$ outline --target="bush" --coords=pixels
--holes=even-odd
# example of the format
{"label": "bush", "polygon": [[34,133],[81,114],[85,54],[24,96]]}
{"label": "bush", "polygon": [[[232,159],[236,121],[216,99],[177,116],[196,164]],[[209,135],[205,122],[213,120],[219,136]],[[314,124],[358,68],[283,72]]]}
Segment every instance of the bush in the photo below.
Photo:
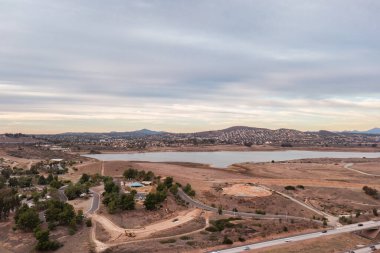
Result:
{"label": "bush", "polygon": [[86,226],[88,227],[92,227],[92,222],[91,218],[88,218],[86,221]]}
{"label": "bush", "polygon": [[263,210],[259,210],[259,209],[254,212],[257,214],[264,215],[267,213]]}
{"label": "bush", "polygon": [[285,186],[285,188],[284,186],[285,190],[295,190],[297,189],[293,186]]}
{"label": "bush", "polygon": [[183,240],[191,240],[192,238],[188,236],[181,236],[180,239]]}
{"label": "bush", "polygon": [[17,227],[25,231],[33,231],[40,223],[39,216],[37,212],[34,208],[30,208],[26,205],[24,204],[21,208],[16,211],[15,220]]}
{"label": "bush", "polygon": [[365,186],[362,188],[365,193],[366,194],[373,197],[373,198],[377,199],[378,197],[378,191],[376,189],[366,186]]}
{"label": "bush", "polygon": [[297,185],[297,188],[301,189],[305,189],[306,188],[302,185]]}
{"label": "bush", "polygon": [[212,226],[210,226],[205,229],[205,230],[209,232],[218,232],[219,231],[216,227]]}
{"label": "bush", "polygon": [[241,237],[240,237],[237,239],[241,242],[245,242],[247,240],[245,238]]}
{"label": "bush", "polygon": [[226,236],[225,236],[222,243],[225,244],[229,244],[229,245],[233,244],[233,241],[229,238]]}
{"label": "bush", "polygon": [[196,245],[196,242],[194,241],[189,241],[185,243],[188,244],[186,245],[192,246]]}
{"label": "bush", "polygon": [[168,239],[166,240],[161,240],[160,243],[162,244],[175,243],[176,241],[176,239]]}

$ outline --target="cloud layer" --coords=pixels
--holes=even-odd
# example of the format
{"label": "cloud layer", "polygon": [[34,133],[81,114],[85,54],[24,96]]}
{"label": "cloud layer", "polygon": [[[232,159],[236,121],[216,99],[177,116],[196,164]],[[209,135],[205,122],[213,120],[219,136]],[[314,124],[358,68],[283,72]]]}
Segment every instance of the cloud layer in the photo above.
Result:
{"label": "cloud layer", "polygon": [[220,128],[235,125],[246,125],[273,128],[283,127],[312,130],[321,129],[364,129],[374,127],[380,120],[380,48],[379,17],[380,2],[375,0],[259,1],[108,1],[92,0],[52,1],[0,0],[0,132],[49,132],[127,130],[139,128],[149,128],[181,132]]}

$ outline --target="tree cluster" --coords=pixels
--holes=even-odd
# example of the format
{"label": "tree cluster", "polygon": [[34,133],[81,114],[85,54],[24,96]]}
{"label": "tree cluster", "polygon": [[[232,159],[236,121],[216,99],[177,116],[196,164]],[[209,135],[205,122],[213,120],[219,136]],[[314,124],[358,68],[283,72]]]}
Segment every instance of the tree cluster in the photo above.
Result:
{"label": "tree cluster", "polygon": [[25,204],[24,204],[17,210],[14,218],[16,223],[17,228],[18,228],[25,231],[33,231],[40,223],[40,221],[38,213],[34,208],[30,208]]}
{"label": "tree cluster", "polygon": [[183,191],[188,195],[193,197],[193,195],[194,197],[196,193],[195,192],[192,188],[192,186],[188,183],[184,188],[183,186]]}
{"label": "tree cluster", "polygon": [[69,225],[72,221],[76,222],[76,214],[72,205],[56,200],[49,200],[47,203],[47,209],[45,212],[46,221],[53,224],[60,225]]}
{"label": "tree cluster", "polygon": [[0,220],[5,219],[9,216],[10,211],[12,211],[16,209],[20,205],[20,201],[15,190],[7,188],[3,188],[5,189],[0,189]]}
{"label": "tree cluster", "polygon": [[132,180],[150,181],[154,179],[155,176],[153,172],[151,171],[146,172],[143,170],[140,171],[136,169],[130,168],[128,168],[128,169],[124,171],[123,175],[125,179]]}
{"label": "tree cluster", "polygon": [[49,235],[49,230],[43,230],[39,227],[37,227],[34,232],[34,235],[38,242],[37,243],[35,248],[40,251],[45,251],[56,250],[63,245],[57,241],[54,241],[50,240]]}
{"label": "tree cluster", "polygon": [[65,189],[65,194],[69,200],[72,200],[79,197],[83,193],[88,193],[89,191],[89,185],[86,183],[81,183],[79,182],[75,184],[69,184]]}
{"label": "tree cluster", "polygon": [[376,189],[366,186],[365,186],[362,188],[365,193],[366,194],[376,199],[378,198],[378,191]]}
{"label": "tree cluster", "polygon": [[175,184],[173,184],[173,178],[171,177],[166,177],[163,183],[159,183],[156,188],[156,192],[153,193],[149,193],[146,197],[144,203],[144,205],[147,210],[156,210],[161,203],[166,199],[167,195],[168,189],[173,193],[179,192],[178,191],[178,186]]}
{"label": "tree cluster", "polygon": [[103,194],[103,204],[106,205],[109,213],[114,213],[119,210],[134,210],[135,208],[135,202],[134,198],[136,193],[135,190],[128,194],[122,193],[120,193],[120,189],[112,180],[112,178],[106,178],[105,181],[105,191]]}

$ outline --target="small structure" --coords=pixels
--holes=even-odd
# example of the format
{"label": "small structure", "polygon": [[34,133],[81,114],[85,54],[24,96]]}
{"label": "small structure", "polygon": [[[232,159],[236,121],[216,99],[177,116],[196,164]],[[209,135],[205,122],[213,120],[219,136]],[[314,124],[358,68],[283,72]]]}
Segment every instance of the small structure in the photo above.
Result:
{"label": "small structure", "polygon": [[146,186],[152,185],[152,181],[142,181],[141,183]]}
{"label": "small structure", "polygon": [[143,187],[144,185],[138,182],[134,182],[130,184],[129,185],[129,186],[134,188]]}
{"label": "small structure", "polygon": [[63,159],[55,158],[54,159],[50,159],[50,163],[58,163],[63,161]]}

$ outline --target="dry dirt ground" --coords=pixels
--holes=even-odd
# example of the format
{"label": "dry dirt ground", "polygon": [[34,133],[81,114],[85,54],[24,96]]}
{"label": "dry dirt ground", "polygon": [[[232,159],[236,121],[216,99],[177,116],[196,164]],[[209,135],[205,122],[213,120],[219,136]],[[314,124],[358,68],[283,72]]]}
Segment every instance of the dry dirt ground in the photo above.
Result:
{"label": "dry dirt ground", "polygon": [[272,192],[262,188],[248,184],[234,184],[234,185],[222,188],[222,194],[239,197],[264,197],[272,195]]}
{"label": "dry dirt ground", "polygon": [[0,252],[3,252],[2,249],[15,253],[20,253],[29,252],[33,247],[35,243],[35,239],[32,233],[25,233],[21,231],[13,231],[12,228],[14,225],[13,216],[9,216],[9,221],[3,222],[0,223]]}
{"label": "dry dirt ground", "polygon": [[308,240],[303,242],[291,243],[286,246],[273,247],[265,249],[248,251],[246,252],[259,253],[297,253],[301,252],[314,253],[339,253],[344,252],[351,249],[355,249],[359,245],[366,245],[371,244],[371,241],[362,237],[358,236],[354,234],[342,234],[344,235],[339,235],[322,238]]}
{"label": "dry dirt ground", "polygon": [[[251,175],[257,183],[268,186],[273,189],[284,192],[306,202],[311,205],[319,209],[335,215],[354,213],[356,210],[369,211],[376,207],[380,208],[380,200],[372,198],[364,193],[362,188],[366,185],[380,190],[380,177],[374,177],[365,175],[349,170],[344,167],[346,162],[329,160],[322,162],[318,159],[314,160],[298,161],[279,163],[241,164],[238,169],[248,175]],[[375,172],[379,163],[370,161],[367,159],[356,159],[356,162],[353,166],[354,169]],[[306,188],[294,191],[287,191],[283,188],[289,185],[295,186],[302,185]],[[348,162],[353,162],[350,158]]]}
{"label": "dry dirt ground", "polygon": [[354,169],[368,173],[380,176],[380,162],[375,162],[373,163],[368,163],[356,164],[353,166],[353,170]]}
{"label": "dry dirt ground", "polygon": [[147,225],[161,220],[173,218],[177,216],[178,212],[187,210],[187,208],[182,206],[178,205],[172,196],[168,196],[168,198],[163,202],[163,208],[156,211],[148,211],[143,207],[141,203],[136,205],[136,210],[126,212],[122,212],[110,215],[102,204],[98,212],[98,213],[106,217],[113,222],[119,226],[126,229],[135,228],[139,228]]}
{"label": "dry dirt ground", "polygon": [[[227,246],[220,246],[225,234],[234,242],[234,246],[255,242],[267,239],[272,239],[284,236],[285,232],[283,230],[285,226],[288,230],[287,234],[296,234],[301,232],[311,232],[319,229],[313,224],[306,222],[275,221],[263,220],[246,219],[242,220],[231,221],[234,225],[233,227],[227,228],[220,232],[199,231],[194,233],[172,237],[171,240],[167,239],[150,239],[145,243],[139,242],[125,244],[112,247],[112,252],[118,253],[125,252],[198,252],[206,252],[216,250]],[[210,219],[215,220],[229,218],[225,216],[213,215]],[[239,237],[248,240],[244,242],[239,242]]]}
{"label": "dry dirt ground", "polygon": [[88,199],[82,198],[78,198],[73,200],[68,201],[69,204],[73,205],[76,211],[81,210],[85,213],[91,207],[92,199],[93,198],[86,198]]}
{"label": "dry dirt ground", "polygon": [[[36,252],[33,249],[35,245],[36,240],[32,232],[28,232],[30,233],[19,231],[20,230],[13,231],[12,227],[15,225],[14,221],[12,214],[9,218],[10,221],[0,222],[0,253],[6,253],[10,252],[15,253]],[[55,231],[51,231],[50,236],[51,239],[55,239],[64,244],[64,245],[55,252],[59,253],[82,252],[89,252],[90,247],[90,243],[89,236],[90,229],[83,226],[78,229],[76,234],[72,236],[68,235],[68,229],[63,227],[57,227]]]}

